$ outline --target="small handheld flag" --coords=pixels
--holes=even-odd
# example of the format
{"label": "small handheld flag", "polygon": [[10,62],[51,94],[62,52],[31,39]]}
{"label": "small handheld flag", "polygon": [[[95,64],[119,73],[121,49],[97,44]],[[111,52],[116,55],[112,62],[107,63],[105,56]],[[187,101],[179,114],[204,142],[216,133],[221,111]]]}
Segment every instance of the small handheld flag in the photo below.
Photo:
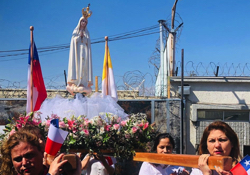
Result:
{"label": "small handheld flag", "polygon": [[233,174],[234,175],[250,175],[250,156],[248,155],[246,156],[235,166],[231,169],[231,171]]}
{"label": "small handheld flag", "polygon": [[58,152],[63,144],[63,143],[66,138],[68,134],[68,132],[66,131],[64,131],[58,128],[58,126],[54,126],[54,124],[57,125],[58,123],[58,119],[54,119],[50,121],[52,122],[51,123],[49,129],[48,135],[45,148],[45,152],[53,156],[55,156]]}

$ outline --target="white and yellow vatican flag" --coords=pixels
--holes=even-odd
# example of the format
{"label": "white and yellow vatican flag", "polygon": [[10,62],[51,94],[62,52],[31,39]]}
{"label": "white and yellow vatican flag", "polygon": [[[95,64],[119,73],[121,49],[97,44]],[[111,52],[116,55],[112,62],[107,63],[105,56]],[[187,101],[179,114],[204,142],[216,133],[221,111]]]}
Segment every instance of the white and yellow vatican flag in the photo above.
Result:
{"label": "white and yellow vatican flag", "polygon": [[102,94],[105,95],[109,95],[116,101],[118,101],[118,99],[116,87],[114,77],[113,70],[112,66],[111,59],[108,46],[107,47],[107,42],[106,45],[104,59],[103,69],[102,80]]}

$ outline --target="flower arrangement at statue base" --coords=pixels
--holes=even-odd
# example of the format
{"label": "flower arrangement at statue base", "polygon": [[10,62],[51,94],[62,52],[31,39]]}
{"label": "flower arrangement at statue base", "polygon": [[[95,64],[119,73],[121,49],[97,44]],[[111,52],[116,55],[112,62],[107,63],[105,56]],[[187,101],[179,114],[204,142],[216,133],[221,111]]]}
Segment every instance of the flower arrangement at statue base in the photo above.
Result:
{"label": "flower arrangement at statue base", "polygon": [[78,116],[80,117],[71,116],[70,119],[66,118],[61,118],[55,114],[50,115],[52,116],[47,117],[46,121],[42,122],[38,115],[34,115],[38,117],[32,117],[33,115],[32,113],[26,116],[22,115],[17,119],[14,119],[11,123],[7,124],[6,127],[4,137],[9,137],[9,135],[23,127],[28,124],[37,126],[41,129],[45,131],[45,136],[46,138],[51,119],[59,118],[59,128],[68,131],[69,133],[62,147],[61,151],[71,152],[73,150],[79,152],[95,152],[99,154],[108,154],[110,153],[114,156],[123,159],[130,159],[134,155],[136,150],[149,151],[150,149],[151,143],[156,134],[156,125],[149,125],[146,119],[146,115],[141,113],[131,115],[128,119],[122,121],[120,117],[109,113],[89,119],[85,116]]}

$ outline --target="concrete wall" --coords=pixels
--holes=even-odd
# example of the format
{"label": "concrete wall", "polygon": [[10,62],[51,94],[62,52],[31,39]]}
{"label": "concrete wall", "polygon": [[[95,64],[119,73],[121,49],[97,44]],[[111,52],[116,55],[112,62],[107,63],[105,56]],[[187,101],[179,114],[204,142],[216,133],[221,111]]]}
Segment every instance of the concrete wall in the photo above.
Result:
{"label": "concrete wall", "polygon": [[[24,100],[27,96],[27,90],[25,89],[0,89],[0,99],[3,98],[11,98],[13,99],[18,98],[24,98]],[[133,99],[140,98],[139,95],[139,91],[125,90],[118,90],[117,92],[119,100],[120,99]],[[48,98],[52,98],[56,96],[57,95],[59,95],[66,98],[75,98],[65,90],[59,90],[47,89],[47,94]],[[91,96],[91,95],[96,92],[93,91],[89,96]],[[101,93],[101,91],[98,92]]]}
{"label": "concrete wall", "polygon": [[[187,131],[187,134],[185,139],[186,143],[186,152],[189,154],[195,154],[195,145],[198,144],[202,133],[204,129],[209,123],[205,121],[196,121],[197,117],[197,109],[223,109],[250,110],[250,77],[185,77],[184,84],[190,86],[190,94],[185,96],[185,120],[187,121],[185,126]],[[233,129],[238,133],[242,134],[239,137],[241,143],[241,147],[246,144],[249,145],[249,128],[249,122],[228,122]],[[181,84],[181,80],[180,77],[171,77],[171,97],[180,97],[180,94],[178,92],[178,88]],[[242,133],[242,129],[246,132]]]}

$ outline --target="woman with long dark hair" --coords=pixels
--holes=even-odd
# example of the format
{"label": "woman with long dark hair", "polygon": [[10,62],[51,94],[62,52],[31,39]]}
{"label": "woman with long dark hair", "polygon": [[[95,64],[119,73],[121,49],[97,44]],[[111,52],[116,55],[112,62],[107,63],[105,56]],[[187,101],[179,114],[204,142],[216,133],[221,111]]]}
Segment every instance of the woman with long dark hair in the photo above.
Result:
{"label": "woman with long dark hair", "polygon": [[207,163],[209,156],[231,156],[233,161],[232,166],[234,166],[240,161],[242,157],[240,153],[238,136],[237,135],[234,131],[227,123],[220,121],[216,121],[207,126],[203,133],[203,135],[200,142],[199,149],[199,154],[200,156],[198,161],[198,165],[199,169],[193,169],[191,173],[191,175],[231,175],[231,173],[232,172],[223,170],[219,167],[215,167],[216,170],[210,170],[207,164]]}
{"label": "woman with long dark hair", "polygon": [[[160,164],[154,164],[146,162],[143,162],[143,163],[140,170],[139,175],[168,175],[173,174],[180,175],[184,175],[189,174],[185,171],[182,171],[185,169],[182,167],[174,166],[170,165]],[[175,145],[174,139],[173,139],[171,135],[167,133],[162,133],[164,134],[159,134],[155,139],[153,149],[152,147],[152,152],[160,154],[170,154],[173,152]]]}

